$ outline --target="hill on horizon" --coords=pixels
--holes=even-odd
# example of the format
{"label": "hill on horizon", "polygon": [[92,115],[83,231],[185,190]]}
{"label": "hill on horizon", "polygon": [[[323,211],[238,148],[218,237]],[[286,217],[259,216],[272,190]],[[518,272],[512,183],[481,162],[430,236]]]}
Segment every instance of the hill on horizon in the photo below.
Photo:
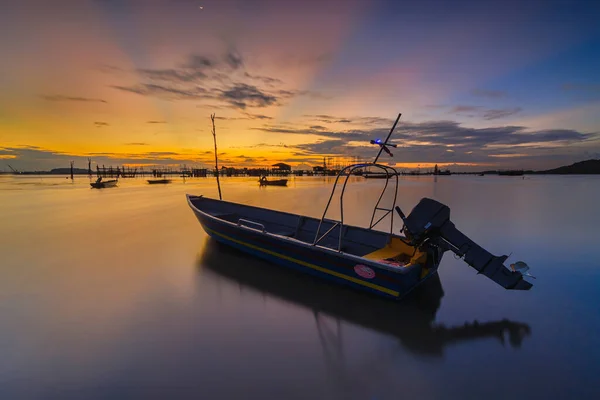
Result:
{"label": "hill on horizon", "polygon": [[600,174],[600,159],[591,159],[572,164],[567,166],[564,166],[553,169],[543,171],[539,171],[536,173],[545,174]]}

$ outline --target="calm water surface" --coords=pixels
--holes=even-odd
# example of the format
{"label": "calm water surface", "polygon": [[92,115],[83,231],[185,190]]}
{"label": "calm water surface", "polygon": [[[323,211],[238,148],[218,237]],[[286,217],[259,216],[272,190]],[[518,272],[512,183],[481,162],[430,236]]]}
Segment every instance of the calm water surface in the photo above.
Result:
{"label": "calm water surface", "polygon": [[[440,266],[439,277],[398,305],[286,271],[218,245],[207,237],[186,203],[184,193],[217,196],[214,179],[177,180],[168,186],[148,186],[143,179],[123,179],[117,188],[91,191],[87,178],[77,176],[74,183],[62,177],[6,176],[0,176],[0,399],[54,398],[59,399],[103,398],[288,399],[507,398],[600,398],[600,211],[600,177],[584,177],[406,177],[401,180],[399,203],[406,213],[425,195],[448,204],[456,226],[494,254],[512,253],[510,260],[526,260],[537,278],[530,292],[507,292],[447,253]],[[332,178],[293,178],[288,188],[259,188],[255,179],[223,178],[223,196],[227,200],[319,217],[329,194]],[[346,220],[364,226],[381,182],[357,180],[345,199]]]}

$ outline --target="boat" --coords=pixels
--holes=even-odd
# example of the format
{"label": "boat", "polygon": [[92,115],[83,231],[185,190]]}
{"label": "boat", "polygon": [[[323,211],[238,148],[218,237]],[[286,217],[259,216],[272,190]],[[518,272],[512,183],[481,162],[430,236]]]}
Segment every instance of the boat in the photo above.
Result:
{"label": "boat", "polygon": [[170,179],[149,179],[151,180],[147,180],[148,184],[167,184],[172,182],[172,180]]}
{"label": "boat", "polygon": [[103,181],[101,176],[94,182],[90,183],[91,188],[95,188],[97,189],[115,187],[117,186],[118,180],[111,180]]}
{"label": "boat", "polygon": [[518,348],[526,337],[531,335],[531,327],[524,323],[503,319],[484,322],[478,321],[451,326],[447,326],[435,323],[436,315],[441,304],[444,292],[439,273],[433,276],[404,298],[403,302],[391,302],[376,296],[370,296],[351,289],[341,287],[337,290],[332,291],[330,285],[323,281],[312,279],[306,275],[285,270],[259,259],[248,259],[244,252],[229,247],[213,240],[208,240],[198,260],[198,266],[203,272],[217,277],[217,286],[222,279],[240,287],[240,292],[255,292],[280,299],[306,309],[315,316],[315,321],[318,330],[325,315],[347,323],[353,324],[376,332],[394,337],[411,353],[436,357],[443,357],[445,348],[454,344],[486,338],[496,338],[504,345],[506,336],[513,347]]}
{"label": "boat", "polygon": [[266,176],[262,176],[259,180],[259,185],[262,186],[286,186],[288,181],[287,179],[272,180],[268,180]]}
{"label": "boat", "polygon": [[[513,264],[509,267],[503,264],[509,256],[495,256],[478,245],[457,229],[451,220],[449,207],[430,198],[423,198],[407,216],[396,204],[399,180],[396,170],[392,167],[377,162],[400,118],[399,114],[385,141],[377,141],[380,149],[374,162],[349,165],[341,170],[335,180],[332,191],[321,218],[317,218],[209,198],[209,197],[186,194],[188,204],[207,234],[218,241],[281,266],[301,271],[325,280],[393,299],[401,299],[421,284],[436,274],[443,256],[448,251],[453,252],[481,274],[507,289],[528,290],[532,285],[526,264]],[[344,224],[344,190],[353,171],[362,168],[378,169],[388,177],[373,209],[368,228]],[[327,214],[337,187],[341,185],[339,219],[328,219]],[[399,233],[394,232],[394,211],[398,214],[404,225]],[[389,187],[393,201],[386,206],[382,201]],[[385,220],[389,223],[385,230],[374,229]],[[340,184],[340,178],[346,179]]]}

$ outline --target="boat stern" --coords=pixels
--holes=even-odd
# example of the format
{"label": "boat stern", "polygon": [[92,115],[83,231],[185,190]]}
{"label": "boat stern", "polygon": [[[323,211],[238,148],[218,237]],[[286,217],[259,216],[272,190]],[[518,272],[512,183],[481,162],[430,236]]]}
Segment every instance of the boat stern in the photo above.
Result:
{"label": "boat stern", "polygon": [[468,265],[506,289],[517,290],[528,290],[533,286],[531,282],[525,279],[533,277],[525,272],[529,269],[510,267],[503,265],[509,256],[496,256],[484,249],[458,230],[450,220],[450,207],[428,198],[423,198],[405,219],[405,233],[412,243],[423,243],[427,241],[431,241],[443,249],[451,251],[464,260]]}

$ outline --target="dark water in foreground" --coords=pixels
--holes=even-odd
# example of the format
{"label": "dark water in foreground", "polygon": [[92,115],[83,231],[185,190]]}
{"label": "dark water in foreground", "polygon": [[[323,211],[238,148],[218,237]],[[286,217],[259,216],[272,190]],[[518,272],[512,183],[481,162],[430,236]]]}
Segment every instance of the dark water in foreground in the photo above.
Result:
{"label": "dark water in foreground", "polygon": [[[514,253],[510,260],[526,260],[537,278],[530,292],[507,292],[447,253],[441,263],[439,278],[402,303],[395,304],[288,272],[220,246],[208,239],[185,202],[184,193],[217,196],[213,179],[197,179],[154,188],[141,180],[123,180],[119,188],[90,191],[87,178],[76,178],[75,185],[63,178],[0,176],[0,399],[44,398],[73,399],[91,398],[298,399],[497,398],[600,398],[600,233],[600,179],[596,177],[438,177],[412,177],[401,180],[399,205],[407,212],[425,195],[450,205],[456,226],[492,253]],[[225,199],[319,217],[330,190],[330,178],[297,178],[286,188],[259,188],[254,179],[223,179]],[[357,180],[344,205],[353,224],[368,224],[370,205],[381,182]]]}

